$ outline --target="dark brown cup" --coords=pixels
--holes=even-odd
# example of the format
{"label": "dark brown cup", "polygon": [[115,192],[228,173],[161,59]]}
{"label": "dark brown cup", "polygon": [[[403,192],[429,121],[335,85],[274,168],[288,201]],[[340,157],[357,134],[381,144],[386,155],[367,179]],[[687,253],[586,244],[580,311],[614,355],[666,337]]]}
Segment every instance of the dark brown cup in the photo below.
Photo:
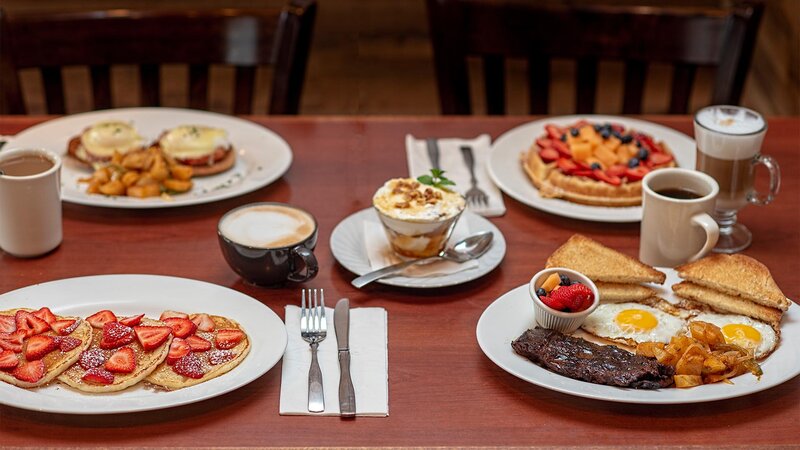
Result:
{"label": "dark brown cup", "polygon": [[[246,281],[256,285],[269,287],[282,285],[288,281],[295,282],[303,282],[314,278],[318,271],[318,264],[313,252],[317,242],[318,232],[318,225],[313,215],[300,208],[282,203],[265,202],[244,205],[227,212],[219,221],[217,230],[219,243],[224,257],[229,266]],[[225,235],[220,227],[228,216],[246,209],[256,209],[260,207],[273,207],[284,208],[299,211],[307,215],[313,222],[313,230],[311,234],[296,242],[284,245],[265,247],[242,244]]]}

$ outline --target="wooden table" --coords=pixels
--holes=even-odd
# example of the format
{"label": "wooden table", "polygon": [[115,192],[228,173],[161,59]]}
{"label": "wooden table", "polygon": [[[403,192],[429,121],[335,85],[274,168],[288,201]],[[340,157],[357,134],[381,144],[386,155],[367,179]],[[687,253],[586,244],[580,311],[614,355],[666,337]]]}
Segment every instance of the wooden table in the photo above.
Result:
{"label": "wooden table", "polygon": [[[314,212],[322,228],[316,254],[320,262],[319,276],[305,286],[326,288],[329,298],[350,297],[353,306],[382,306],[389,311],[390,417],[381,419],[365,418],[349,421],[336,418],[278,416],[281,364],[250,384],[224,396],[190,405],[152,412],[119,415],[77,416],[38,413],[0,405],[0,444],[7,446],[425,446],[509,445],[556,446],[576,445],[609,446],[642,445],[763,446],[800,444],[797,428],[800,417],[800,378],[744,398],[694,405],[650,406],[595,401],[561,394],[524,382],[498,368],[479,350],[475,335],[476,322],[485,308],[505,292],[527,282],[554,249],[574,233],[584,233],[630,255],[637,255],[639,224],[603,224],[566,219],[530,208],[507,197],[508,214],[492,220],[504,234],[509,248],[502,266],[483,278],[461,286],[429,291],[407,290],[377,285],[358,291],[349,284],[354,275],[336,263],[328,247],[331,231],[344,217],[369,206],[373,192],[385,179],[406,174],[403,135],[469,137],[485,131],[495,137],[530,118],[393,118],[252,117],[287,138],[296,157],[290,171],[274,184],[242,197],[199,206],[142,211],[96,208],[64,204],[64,241],[57,251],[40,259],[19,259],[0,253],[0,293],[49,280],[96,274],[127,273],[162,274],[208,281],[240,291],[258,299],[282,316],[284,304],[299,302],[299,288],[265,289],[245,285],[226,265],[217,246],[215,231],[219,217],[234,206],[257,201],[289,202]],[[772,206],[746,208],[739,217],[754,233],[754,243],[746,253],[764,262],[789,298],[800,298],[800,147],[800,118],[773,118],[762,151],[778,158],[784,175],[782,190]],[[47,117],[0,118],[0,134],[14,134]],[[692,135],[691,117],[645,117]]]}

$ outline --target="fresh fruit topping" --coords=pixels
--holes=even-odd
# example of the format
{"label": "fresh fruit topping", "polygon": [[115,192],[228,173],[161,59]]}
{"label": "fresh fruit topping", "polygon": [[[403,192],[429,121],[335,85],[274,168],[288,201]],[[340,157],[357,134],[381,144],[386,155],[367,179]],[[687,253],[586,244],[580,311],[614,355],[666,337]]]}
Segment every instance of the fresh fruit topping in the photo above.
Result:
{"label": "fresh fruit topping", "polygon": [[245,337],[244,333],[240,330],[230,329],[224,329],[218,331],[215,337],[216,343],[216,347],[220,349],[229,349],[235,347]]}
{"label": "fresh fruit topping", "polygon": [[113,349],[128,344],[133,341],[134,337],[133,329],[118,322],[108,322],[103,325],[102,338],[99,344],[100,348],[105,349]]}
{"label": "fresh fruit topping", "polygon": [[546,305],[551,308],[556,310],[561,311],[565,309],[565,305],[561,302],[548,296],[543,296],[545,297],[540,297],[540,300]]}
{"label": "fresh fruit topping", "polygon": [[43,378],[45,370],[44,361],[38,360],[36,361],[28,361],[17,367],[12,373],[13,376],[19,380],[30,383],[35,383]]}
{"label": "fresh fruit topping", "polygon": [[173,371],[178,374],[191,378],[196,379],[202,378],[204,375],[203,365],[200,359],[192,353],[190,353],[175,362],[172,367]]}
{"label": "fresh fruit topping", "polygon": [[549,297],[553,300],[560,303],[566,307],[561,311],[570,312],[578,312],[587,309],[592,303],[594,299],[594,295],[592,291],[589,287],[582,284],[572,284],[574,285],[564,286],[557,290],[550,293]]}
{"label": "fresh fruit topping", "polygon": [[590,166],[590,168],[593,172],[593,170],[598,170],[602,169],[602,168],[601,164],[597,162],[593,162]]}
{"label": "fresh fruit topping", "polygon": [[629,159],[627,165],[630,168],[634,168],[639,166],[640,165],[640,161],[638,158],[634,157]]}
{"label": "fresh fruit topping", "polygon": [[552,142],[550,139],[544,138],[540,138],[535,141],[537,146],[538,146],[542,149],[551,148],[552,146]]}
{"label": "fresh fruit topping", "polygon": [[650,156],[648,161],[650,165],[654,167],[663,165],[668,163],[673,160],[673,156],[669,154],[665,153],[654,153],[650,155]]}
{"label": "fresh fruit topping", "polygon": [[25,332],[25,337],[28,337],[42,333],[50,330],[50,325],[45,321],[26,311],[18,310],[15,315],[15,322],[17,329]]}
{"label": "fresh fruit topping", "polygon": [[172,365],[179,360],[191,352],[191,346],[182,338],[174,337],[170,345],[169,353],[166,359],[167,365]]}
{"label": "fresh fruit topping", "polygon": [[208,314],[202,313],[194,316],[191,320],[196,325],[198,330],[206,332],[212,332],[215,328],[215,323],[211,317]]}
{"label": "fresh fruit topping", "polygon": [[15,368],[19,364],[19,360],[14,352],[10,350],[3,350],[0,354],[0,370],[6,370]]}
{"label": "fresh fruit topping", "polygon": [[593,173],[595,178],[600,181],[605,182],[614,186],[618,186],[622,184],[622,179],[617,176],[611,176],[607,174],[601,170],[595,170]]}
{"label": "fresh fruit topping", "polygon": [[539,153],[540,158],[546,163],[549,163],[558,160],[560,156],[558,152],[552,148],[544,148]]}
{"label": "fresh fruit topping", "polygon": [[573,161],[569,159],[565,158],[561,158],[556,161],[557,166],[564,174],[570,174],[574,171],[578,169],[577,164]]}
{"label": "fresh fruit topping", "polygon": [[536,289],[536,295],[541,298],[547,295],[547,291],[541,287]]}
{"label": "fresh fruit topping", "polygon": [[565,134],[565,130],[555,125],[549,124],[545,126],[545,130],[547,134],[550,139],[560,139],[563,134]]}
{"label": "fresh fruit topping", "polygon": [[563,274],[559,274],[560,284],[562,286],[567,286],[571,284],[571,280],[568,276]]}
{"label": "fresh fruit topping", "polygon": [[627,168],[625,165],[621,164],[616,164],[609,167],[606,171],[606,173],[611,176],[615,176],[620,177],[624,176],[625,172],[626,172]]}
{"label": "fresh fruit topping", "polygon": [[82,341],[79,339],[67,336],[58,336],[54,338],[59,347],[60,352],[68,352],[78,347],[82,344]]}
{"label": "fresh fruit topping", "polygon": [[60,335],[67,335],[73,332],[77,327],[79,325],[79,321],[75,319],[66,319],[62,320],[58,320],[52,323],[51,326],[54,331]]}
{"label": "fresh fruit topping", "polygon": [[98,367],[87,370],[85,374],[81,377],[83,381],[96,384],[111,385],[114,381],[114,374],[104,368]]}
{"label": "fresh fruit topping", "polygon": [[21,352],[23,347],[23,341],[27,333],[23,330],[19,330],[12,333],[0,333],[0,348],[11,351],[17,353]]}
{"label": "fresh fruit topping", "polygon": [[98,328],[102,328],[107,323],[112,322],[116,322],[117,318],[114,313],[108,310],[102,310],[86,318],[86,319],[93,327]]}
{"label": "fresh fruit topping", "polygon": [[625,173],[625,178],[629,181],[633,182],[634,181],[639,181],[644,178],[644,176],[650,171],[646,167],[639,165],[641,166],[631,169],[627,169]]}
{"label": "fresh fruit topping", "polygon": [[640,160],[640,161],[644,161],[648,159],[649,155],[649,151],[647,149],[643,148],[639,148],[636,154],[636,158]]}
{"label": "fresh fruit topping", "polygon": [[224,363],[233,359],[235,355],[232,351],[228,350],[214,350],[208,353],[208,362],[212,365],[216,365]]}
{"label": "fresh fruit topping", "polygon": [[163,321],[168,318],[178,317],[179,318],[189,318],[189,315],[185,313],[175,311],[167,310],[163,312],[162,313],[159,319],[159,320]]}
{"label": "fresh fruit topping", "polygon": [[552,147],[558,152],[560,156],[567,158],[572,158],[572,153],[568,145],[560,140],[552,142]]}
{"label": "fresh fruit topping", "polygon": [[129,347],[124,347],[114,352],[104,364],[104,368],[110,372],[121,373],[129,373],[133,372],[136,366],[136,357],[133,349]]}
{"label": "fresh fruit topping", "polygon": [[193,335],[188,337],[185,341],[190,347],[192,352],[201,352],[206,351],[211,349],[212,344],[207,340],[197,335]]}
{"label": "fresh fruit topping", "polygon": [[197,328],[197,325],[187,318],[170,317],[163,320],[166,324],[172,328],[173,334],[176,337],[180,338],[184,338],[193,334]]}
{"label": "fresh fruit topping", "polygon": [[79,358],[79,362],[80,366],[87,370],[101,366],[105,363],[106,359],[105,353],[101,350],[97,348],[91,348],[87,350],[82,352]]}
{"label": "fresh fruit topping", "polygon": [[546,280],[542,283],[540,287],[544,289],[547,293],[548,292],[552,291],[555,287],[559,285],[561,281],[560,278],[560,274],[557,272],[553,272],[555,273],[550,274]]}
{"label": "fresh fruit topping", "polygon": [[144,316],[144,314],[141,314],[137,316],[133,316],[125,318],[119,320],[119,323],[126,326],[132,327],[140,324],[141,320]]}
{"label": "fresh fruit topping", "polygon": [[171,328],[167,326],[135,326],[133,329],[137,339],[145,350],[151,350],[156,348],[163,344],[168,338],[172,332]]}
{"label": "fresh fruit topping", "polygon": [[51,325],[58,319],[56,317],[48,307],[43,307],[33,313],[37,317],[43,320]]}
{"label": "fresh fruit topping", "polygon": [[0,333],[11,333],[17,330],[15,319],[14,316],[6,315],[0,315]]}
{"label": "fresh fruit topping", "polygon": [[58,344],[52,336],[44,335],[37,335],[29,338],[26,345],[24,354],[26,359],[29,361],[39,360],[49,353],[57,349],[58,348]]}

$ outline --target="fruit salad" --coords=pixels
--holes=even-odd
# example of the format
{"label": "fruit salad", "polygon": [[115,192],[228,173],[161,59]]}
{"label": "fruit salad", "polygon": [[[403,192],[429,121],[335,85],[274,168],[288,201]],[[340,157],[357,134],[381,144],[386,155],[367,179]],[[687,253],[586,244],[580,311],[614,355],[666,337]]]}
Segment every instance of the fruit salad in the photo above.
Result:
{"label": "fruit salad", "polygon": [[579,312],[588,309],[594,301],[594,294],[590,288],[579,281],[573,281],[568,276],[554,272],[544,281],[540,287],[536,289],[536,294],[542,303],[555,310],[565,312]]}

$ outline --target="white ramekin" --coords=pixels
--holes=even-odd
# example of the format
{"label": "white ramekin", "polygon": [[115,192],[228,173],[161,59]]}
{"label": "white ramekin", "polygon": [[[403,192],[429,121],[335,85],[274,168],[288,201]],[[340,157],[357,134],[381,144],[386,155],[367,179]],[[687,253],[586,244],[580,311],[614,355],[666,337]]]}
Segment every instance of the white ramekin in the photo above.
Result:
{"label": "white ramekin", "polygon": [[[541,270],[533,276],[529,283],[529,294],[533,302],[536,320],[536,323],[543,328],[556,330],[565,333],[571,333],[579,328],[587,316],[591,314],[597,307],[600,301],[599,291],[594,283],[589,278],[582,274],[573,270],[559,267],[555,267]],[[592,305],[585,310],[578,312],[564,312],[553,309],[543,303],[536,294],[536,289],[546,280],[548,276],[555,272],[568,276],[573,281],[578,281],[590,288],[594,295],[594,301]]]}

